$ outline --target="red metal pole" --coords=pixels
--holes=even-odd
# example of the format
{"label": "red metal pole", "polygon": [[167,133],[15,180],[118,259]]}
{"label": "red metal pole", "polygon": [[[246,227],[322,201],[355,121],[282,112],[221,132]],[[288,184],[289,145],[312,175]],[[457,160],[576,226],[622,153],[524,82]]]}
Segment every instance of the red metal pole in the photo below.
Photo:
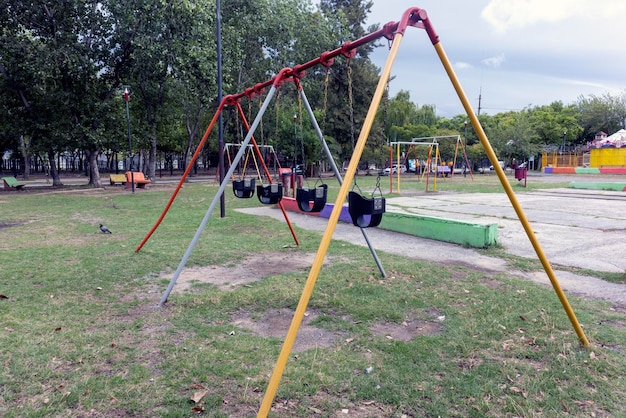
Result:
{"label": "red metal pole", "polygon": [[214,126],[226,103],[227,99],[226,97],[220,104],[201,140],[198,146],[176,188],[171,196],[162,213],[154,225],[135,250],[135,252],[139,252],[143,246],[149,239],[159,226],[166,215],[168,211],[185,181],[194,163],[198,157]]}
{"label": "red metal pole", "polygon": [[[270,184],[272,184],[271,176],[269,171],[256,142],[253,135],[250,140],[257,156],[261,162],[264,172]],[[297,246],[301,246],[298,239],[287,214],[284,208],[282,201],[281,200],[278,204],[282,212],[293,237],[295,242]],[[236,105],[238,112],[247,131],[249,131],[250,127],[243,111],[238,101]]]}

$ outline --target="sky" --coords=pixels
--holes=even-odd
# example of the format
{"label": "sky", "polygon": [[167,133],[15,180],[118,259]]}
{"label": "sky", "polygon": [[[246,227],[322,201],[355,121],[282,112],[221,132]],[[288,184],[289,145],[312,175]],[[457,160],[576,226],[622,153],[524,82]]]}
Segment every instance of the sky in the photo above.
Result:
{"label": "sky", "polygon": [[[566,105],[574,103],[582,96],[620,95],[626,91],[626,1],[622,0],[374,0],[368,24],[398,21],[407,9],[417,7],[425,10],[464,90],[476,114],[480,100],[481,114],[491,114],[549,104],[558,100]],[[450,117],[465,113],[437,55],[424,30],[411,27],[405,32],[391,75],[395,77],[389,85],[392,97],[401,90],[409,91],[411,100],[419,106],[434,105],[438,116]],[[389,53],[386,40],[385,45],[376,49],[370,58],[382,69]]]}

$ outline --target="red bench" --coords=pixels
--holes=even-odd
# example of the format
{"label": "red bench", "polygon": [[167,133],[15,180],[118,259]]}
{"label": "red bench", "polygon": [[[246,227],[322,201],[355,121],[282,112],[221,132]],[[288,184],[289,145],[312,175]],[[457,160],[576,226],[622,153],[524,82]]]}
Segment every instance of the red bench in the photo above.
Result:
{"label": "red bench", "polygon": [[133,180],[137,188],[145,188],[146,185],[151,183],[151,180],[145,178],[143,172],[133,172],[127,171],[125,174],[127,179],[126,186],[127,189],[132,187]]}

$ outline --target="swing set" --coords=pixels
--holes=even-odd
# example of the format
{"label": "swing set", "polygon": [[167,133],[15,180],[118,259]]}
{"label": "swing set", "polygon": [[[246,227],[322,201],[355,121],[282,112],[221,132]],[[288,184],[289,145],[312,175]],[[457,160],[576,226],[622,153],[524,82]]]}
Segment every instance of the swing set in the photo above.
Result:
{"label": "swing set", "polygon": [[[253,136],[263,114],[277,89],[287,81],[293,81],[305,102],[311,117],[312,112],[300,85],[300,80],[304,75],[304,71],[317,65],[332,66],[333,58],[342,55],[348,58],[359,47],[384,37],[391,43],[389,53],[356,143],[344,178],[337,176],[341,184],[337,197],[321,240],[288,331],[262,400],[257,416],[264,417],[268,415],[293,346],[326,255],[344,203],[347,197],[375,117],[390,77],[392,66],[407,28],[413,27],[425,30],[438,56],[497,175],[568,317],[581,343],[587,347],[589,343],[557,279],[555,274],[532,229],[503,170],[499,165],[497,157],[462,87],[431,23],[425,10],[414,7],[405,11],[399,22],[388,22],[381,29],[354,41],[348,41],[336,50],[324,52],[317,58],[306,63],[282,70],[271,79],[239,94],[226,96],[220,104],[190,163],[157,223],[135,251],[139,251],[164,217],[215,124],[225,106],[235,106],[246,126],[247,134],[212,202],[160,303],[164,303],[219,199],[224,192],[228,179],[233,175],[236,165],[243,155],[248,144],[252,143],[259,159],[261,155]],[[268,86],[270,89],[260,110],[251,126],[247,125],[240,103],[241,98],[262,94]],[[384,199],[365,205],[371,216],[376,216],[375,211],[384,208]],[[323,137],[313,116],[312,121],[319,136]],[[267,167],[262,163],[266,176],[271,181]],[[334,165],[335,175],[340,174]]]}
{"label": "swing set", "polygon": [[[233,193],[238,198],[249,198],[253,197],[255,190],[255,183],[257,178],[262,182],[262,177],[257,160],[257,158],[254,153],[254,149],[253,145],[248,145],[245,159],[241,167],[239,167],[241,174],[238,179],[232,178]],[[246,178],[246,169],[247,169],[250,156],[252,156],[257,175],[257,177]],[[230,148],[235,148],[240,147],[240,144],[226,143],[224,150],[228,158],[229,166],[232,166],[232,160],[230,154]],[[274,155],[274,163],[279,165],[273,146],[269,145],[256,145],[260,149],[265,149],[270,151],[270,155]],[[276,167],[274,167],[274,171],[276,171]],[[258,198],[264,203],[261,198]]]}
{"label": "swing set", "polygon": [[[449,174],[452,180],[454,177],[458,154],[460,146],[463,153],[463,173],[465,174],[469,171],[472,181],[474,180],[470,164],[467,155],[464,143],[461,139],[460,135],[451,135],[447,136],[441,136],[414,138],[410,141],[395,141],[389,143],[389,159],[393,162],[394,149],[396,154],[396,161],[401,161],[401,146],[408,147],[403,160],[402,164],[408,166],[410,159],[410,153],[415,150],[417,146],[428,146],[427,156],[422,167],[418,159],[414,159],[414,166],[416,173],[420,175],[420,182],[426,178],[426,191],[429,191],[429,176],[433,172],[433,191],[437,192],[437,178],[439,174],[445,175]],[[439,140],[448,138],[456,138],[455,152],[452,167],[445,166],[440,164],[441,160],[439,150]],[[401,181],[400,170],[397,170],[397,192],[401,193]],[[393,194],[393,175],[390,172],[389,190]],[[430,139],[430,142],[425,141]]]}

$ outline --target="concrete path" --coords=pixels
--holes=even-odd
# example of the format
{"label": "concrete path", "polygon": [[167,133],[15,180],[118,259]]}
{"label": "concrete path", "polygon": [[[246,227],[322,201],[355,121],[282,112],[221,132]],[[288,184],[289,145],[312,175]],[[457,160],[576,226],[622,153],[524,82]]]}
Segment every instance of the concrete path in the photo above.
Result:
{"label": "concrete path", "polygon": [[[568,293],[607,300],[626,309],[626,285],[610,283],[596,278],[569,273],[558,269],[558,265],[575,267],[606,272],[626,272],[626,196],[620,192],[585,191],[566,189],[551,189],[530,193],[518,194],[517,198],[537,237],[543,250],[554,269],[562,287]],[[506,194],[484,194],[432,193],[418,196],[405,196],[387,199],[387,210],[463,220],[479,223],[498,223],[499,242],[508,254],[537,259],[536,254]],[[508,273],[549,285],[549,281],[545,272],[527,273],[510,271],[502,259],[482,255],[474,249],[374,228],[367,231],[373,245],[378,250],[429,261],[470,266],[483,270]],[[350,224],[338,223],[332,238],[360,245],[366,245],[359,229]],[[290,221],[300,228],[321,231],[325,231],[327,219],[289,212]],[[281,211],[269,207],[241,208],[241,212],[284,220]]]}

